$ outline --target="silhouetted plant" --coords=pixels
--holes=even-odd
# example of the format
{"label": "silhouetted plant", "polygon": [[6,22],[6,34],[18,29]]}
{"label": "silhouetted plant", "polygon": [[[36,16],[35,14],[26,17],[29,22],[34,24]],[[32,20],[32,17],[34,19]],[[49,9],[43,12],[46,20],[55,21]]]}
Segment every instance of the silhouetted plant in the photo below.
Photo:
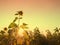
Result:
{"label": "silhouetted plant", "polygon": [[[20,19],[22,19],[23,13],[22,11],[17,11],[17,13],[15,15],[18,15],[18,17],[15,17],[15,19],[13,20],[13,22],[8,26],[8,28],[7,27],[4,28],[5,29],[0,31],[0,45],[20,45],[20,44],[17,43],[18,40],[15,38],[20,35],[16,35],[18,29],[19,30],[19,28],[22,28],[24,30],[25,34],[23,34],[23,39],[22,38],[23,41],[21,45],[60,45],[60,28],[57,27],[55,28],[53,33],[50,32],[50,30],[45,31],[47,32],[46,36],[44,34],[41,34],[39,28],[37,27],[33,30],[33,32],[32,31],[26,31],[26,29],[28,29],[28,26],[27,26],[28,24],[24,23],[22,25],[19,25],[20,24]],[[18,25],[15,23],[17,19],[18,20]],[[5,33],[8,33],[8,35],[5,35]],[[13,35],[13,34],[15,34]],[[23,40],[24,39],[24,40]],[[20,41],[21,41],[21,40]]]}

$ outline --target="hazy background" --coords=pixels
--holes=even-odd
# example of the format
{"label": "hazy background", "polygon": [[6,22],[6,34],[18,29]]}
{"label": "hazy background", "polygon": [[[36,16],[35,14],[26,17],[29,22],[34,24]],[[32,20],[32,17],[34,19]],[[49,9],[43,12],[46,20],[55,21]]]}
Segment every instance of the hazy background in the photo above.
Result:
{"label": "hazy background", "polygon": [[1,29],[9,25],[13,20],[15,16],[13,15],[17,12],[16,11],[22,10],[24,12],[23,16],[23,20],[22,18],[20,25],[23,21],[24,22],[28,24],[30,25],[28,25],[30,30],[35,28],[36,26],[40,28],[41,31],[48,29],[50,29],[52,32],[52,28],[53,29],[56,27],[60,27],[60,0],[0,0],[0,29]]}

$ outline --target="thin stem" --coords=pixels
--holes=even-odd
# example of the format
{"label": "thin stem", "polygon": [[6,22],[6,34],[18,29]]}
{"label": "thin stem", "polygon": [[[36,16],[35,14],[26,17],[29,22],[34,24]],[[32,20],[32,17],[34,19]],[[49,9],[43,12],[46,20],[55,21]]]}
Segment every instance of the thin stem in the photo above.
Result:
{"label": "thin stem", "polygon": [[20,24],[20,14],[19,16],[18,20],[19,18],[18,23],[18,27]]}

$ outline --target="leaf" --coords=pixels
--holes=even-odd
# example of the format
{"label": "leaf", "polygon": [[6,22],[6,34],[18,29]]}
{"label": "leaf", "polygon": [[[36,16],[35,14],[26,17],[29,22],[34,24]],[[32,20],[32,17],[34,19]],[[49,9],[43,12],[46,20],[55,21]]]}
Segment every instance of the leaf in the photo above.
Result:
{"label": "leaf", "polygon": [[14,15],[19,15],[17,13]]}
{"label": "leaf", "polygon": [[24,27],[25,26],[29,24],[23,23]]}

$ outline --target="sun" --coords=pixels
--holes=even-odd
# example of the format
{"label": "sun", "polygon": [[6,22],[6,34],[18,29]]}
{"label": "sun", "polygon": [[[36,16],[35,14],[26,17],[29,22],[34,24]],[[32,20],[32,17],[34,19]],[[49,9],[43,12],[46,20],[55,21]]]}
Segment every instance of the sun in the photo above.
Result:
{"label": "sun", "polygon": [[19,36],[23,36],[23,33],[24,31],[21,27],[18,31],[18,34]]}

